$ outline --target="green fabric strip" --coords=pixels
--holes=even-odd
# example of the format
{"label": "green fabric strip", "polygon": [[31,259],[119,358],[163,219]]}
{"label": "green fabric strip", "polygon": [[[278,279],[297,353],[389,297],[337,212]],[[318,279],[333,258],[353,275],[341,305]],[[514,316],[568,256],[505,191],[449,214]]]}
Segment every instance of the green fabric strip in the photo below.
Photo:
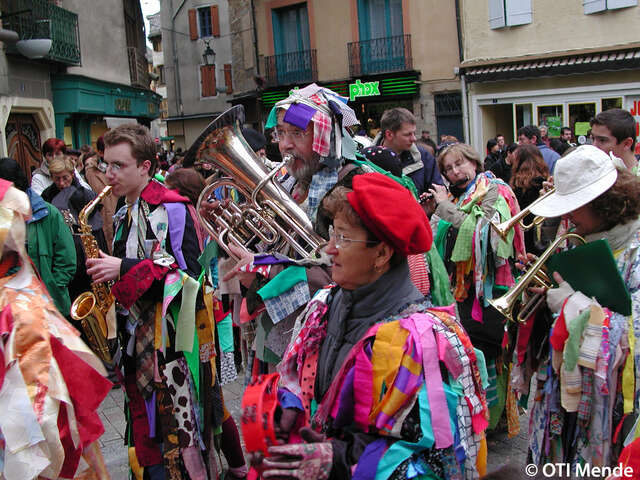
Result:
{"label": "green fabric strip", "polygon": [[563,358],[564,366],[567,371],[572,371],[576,366],[580,351],[580,346],[583,332],[590,318],[590,309],[587,308],[575,318],[565,322],[569,333],[569,337],[565,344],[563,352]]}
{"label": "green fabric strip", "polygon": [[450,305],[454,302],[454,298],[451,292],[449,277],[442,259],[438,252],[438,250],[434,242],[430,249],[426,254],[426,259],[428,264],[432,282],[431,287],[431,298],[434,306],[446,306]]}
{"label": "green fabric strip", "polygon": [[291,289],[295,285],[300,282],[307,282],[306,268],[300,266],[290,266],[278,274],[257,292],[264,300],[276,297]]}
{"label": "green fabric strip", "polygon": [[199,288],[199,283],[194,279],[184,273],[185,277],[182,292],[182,300],[176,328],[176,340],[175,351],[187,351],[191,352],[193,348],[193,339],[195,331],[195,307],[196,299]]}
{"label": "green fabric strip", "polygon": [[216,327],[218,335],[221,350],[226,353],[233,352],[234,350],[234,346],[232,324],[232,318],[230,313],[224,319],[217,323]]}
{"label": "green fabric strip", "polygon": [[211,265],[211,261],[218,256],[218,244],[214,241],[210,241],[205,247],[202,253],[198,259],[198,263],[202,266],[203,270],[208,271]]}
{"label": "green fabric strip", "polygon": [[[499,239],[496,255],[501,258],[510,258],[513,254],[513,240],[515,233],[515,229],[513,228],[508,231],[506,242]],[[501,221],[511,218],[511,212],[505,198],[499,195],[494,205],[495,209],[499,213]]]}
{"label": "green fabric strip", "polygon": [[447,234],[452,225],[452,224],[440,218],[437,228],[436,236],[434,240],[434,244],[435,244],[441,259],[445,258],[446,242]]}
{"label": "green fabric strip", "polygon": [[273,106],[269,114],[265,125],[265,129],[271,128],[276,126],[277,122],[277,110],[275,106]]}
{"label": "green fabric strip", "polygon": [[418,199],[418,193],[415,184],[411,178],[405,175],[399,177],[394,175],[373,163],[365,159],[366,157],[362,156],[361,154],[357,154],[356,158],[353,162],[360,167],[364,165],[372,169],[376,172],[380,173],[392,179],[409,190],[416,199]]}
{"label": "green fabric strip", "polygon": [[484,213],[481,207],[472,202],[460,208],[460,210],[467,211],[468,215],[460,226],[453,251],[451,257],[451,262],[456,262],[467,261],[471,257],[474,231],[478,220]]}
{"label": "green fabric strip", "polygon": [[200,369],[200,360],[199,343],[196,330],[194,331],[193,344],[191,351],[183,351],[189,370],[191,373],[195,388],[196,392],[196,398],[199,399],[200,397],[200,377],[199,373]]}

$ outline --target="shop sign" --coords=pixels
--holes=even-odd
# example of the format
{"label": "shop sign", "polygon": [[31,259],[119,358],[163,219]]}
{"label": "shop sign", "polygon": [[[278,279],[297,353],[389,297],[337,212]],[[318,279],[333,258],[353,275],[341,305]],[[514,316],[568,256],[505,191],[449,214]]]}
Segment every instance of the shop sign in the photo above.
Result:
{"label": "shop sign", "polygon": [[115,97],[115,109],[116,111],[125,112],[130,112],[131,110],[131,100],[132,99],[128,98],[117,97],[116,99]]}
{"label": "shop sign", "polygon": [[355,82],[349,85],[349,90],[350,100],[353,101],[359,97],[380,96],[379,85],[380,81],[375,81],[362,83],[360,79],[357,79]]}

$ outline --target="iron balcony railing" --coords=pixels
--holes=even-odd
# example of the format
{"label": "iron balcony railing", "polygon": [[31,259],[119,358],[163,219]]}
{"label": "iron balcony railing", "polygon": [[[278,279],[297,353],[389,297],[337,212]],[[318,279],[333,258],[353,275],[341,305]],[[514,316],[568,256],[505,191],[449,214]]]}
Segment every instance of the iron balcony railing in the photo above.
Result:
{"label": "iron balcony railing", "polygon": [[127,47],[129,67],[131,85],[145,88],[149,88],[150,80],[148,69],[148,64],[144,52],[135,47]]}
{"label": "iron balcony railing", "polygon": [[[2,9],[3,28],[17,32],[20,40],[39,39],[52,39],[51,49],[45,59],[69,65],[79,65],[81,61],[78,24],[78,15],[45,0],[1,0],[0,5]],[[7,53],[18,54],[15,45],[7,45]]]}
{"label": "iron balcony railing", "polygon": [[302,84],[317,81],[317,62],[316,49],[301,51],[288,53],[265,57],[265,66],[267,86],[272,86],[294,84]]}
{"label": "iron balcony railing", "polygon": [[348,43],[348,48],[350,76],[355,77],[362,75],[387,72],[412,70],[411,35],[401,35],[399,36],[386,37],[356,42]]}

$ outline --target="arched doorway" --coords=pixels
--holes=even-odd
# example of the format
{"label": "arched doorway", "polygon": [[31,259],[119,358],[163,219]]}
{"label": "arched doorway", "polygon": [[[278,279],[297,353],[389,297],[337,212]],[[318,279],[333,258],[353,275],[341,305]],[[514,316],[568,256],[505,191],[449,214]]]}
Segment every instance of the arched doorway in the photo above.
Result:
{"label": "arched doorway", "polygon": [[39,167],[42,160],[40,131],[33,115],[27,114],[11,114],[8,119],[5,129],[6,135],[8,156],[12,158],[22,167],[30,183],[32,171]]}

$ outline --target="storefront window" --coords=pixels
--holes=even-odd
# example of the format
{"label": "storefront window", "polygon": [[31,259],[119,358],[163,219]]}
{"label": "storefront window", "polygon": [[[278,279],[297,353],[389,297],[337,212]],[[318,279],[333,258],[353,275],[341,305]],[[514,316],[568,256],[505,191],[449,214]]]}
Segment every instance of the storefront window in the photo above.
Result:
{"label": "storefront window", "polygon": [[538,125],[546,125],[548,129],[547,137],[559,137],[563,121],[563,105],[546,105],[537,107],[538,115]]}
{"label": "storefront window", "polygon": [[622,108],[622,98],[620,97],[616,97],[614,98],[603,98],[601,102],[602,102],[602,106],[601,111],[603,111],[615,108]]}
{"label": "storefront window", "polygon": [[596,106],[594,101],[589,103],[568,104],[569,116],[569,125],[576,138],[582,136],[586,136],[590,128],[589,122],[596,114]]}
{"label": "storefront window", "polygon": [[532,116],[533,107],[532,104],[515,104],[515,118],[516,127],[515,129],[517,139],[517,132],[520,128],[533,123]]}

